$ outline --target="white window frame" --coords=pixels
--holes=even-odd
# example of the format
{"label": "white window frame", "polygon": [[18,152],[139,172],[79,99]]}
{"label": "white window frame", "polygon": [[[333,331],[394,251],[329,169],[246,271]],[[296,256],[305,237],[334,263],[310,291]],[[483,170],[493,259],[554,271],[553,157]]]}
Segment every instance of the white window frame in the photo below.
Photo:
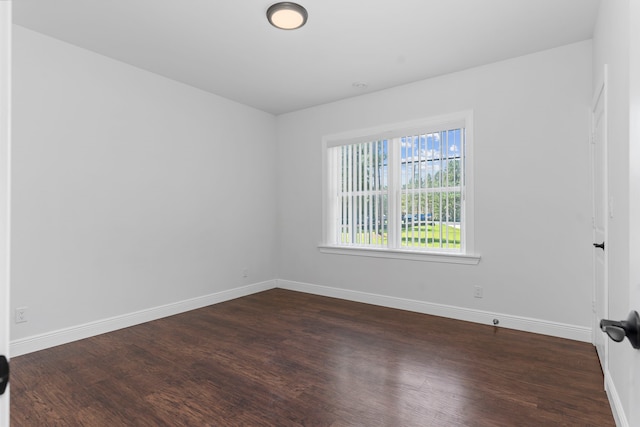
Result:
{"label": "white window frame", "polygon": [[[474,252],[474,216],[473,129],[473,110],[460,112],[404,122],[351,131],[330,135],[326,135],[322,138],[323,208],[322,212],[323,228],[323,241],[319,246],[319,250],[324,253],[373,257],[462,264],[479,264],[480,256]],[[463,189],[463,210],[462,214],[463,224],[461,232],[463,233],[460,252],[447,252],[443,250],[377,247],[350,245],[339,245],[332,242],[335,232],[329,210],[333,204],[334,195],[331,194],[330,177],[335,176],[336,170],[328,170],[331,165],[328,157],[330,148],[339,146],[384,139],[388,140],[409,135],[426,134],[454,128],[465,127],[464,173],[465,181]],[[398,213],[390,209],[388,213],[390,223],[396,223]],[[397,188],[389,193],[390,198],[399,197],[400,188]],[[390,152],[391,162],[394,156]],[[395,179],[390,177],[390,182]]]}

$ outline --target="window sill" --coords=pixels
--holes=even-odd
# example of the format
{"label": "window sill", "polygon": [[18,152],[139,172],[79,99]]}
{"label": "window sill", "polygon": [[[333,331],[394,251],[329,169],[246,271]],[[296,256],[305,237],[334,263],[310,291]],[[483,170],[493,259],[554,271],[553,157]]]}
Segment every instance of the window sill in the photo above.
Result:
{"label": "window sill", "polygon": [[354,247],[341,246],[319,245],[318,247],[321,253],[382,258],[409,260],[415,261],[434,262],[475,265],[479,264],[480,259],[480,255],[429,252],[402,250],[395,250],[383,248],[376,248]]}

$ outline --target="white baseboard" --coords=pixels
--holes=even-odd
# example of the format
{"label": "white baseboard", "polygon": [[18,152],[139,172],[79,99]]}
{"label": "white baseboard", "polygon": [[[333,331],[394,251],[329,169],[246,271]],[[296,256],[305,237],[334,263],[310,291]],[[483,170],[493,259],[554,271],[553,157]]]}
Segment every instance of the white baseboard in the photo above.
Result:
{"label": "white baseboard", "polygon": [[387,307],[450,318],[484,324],[493,325],[493,320],[498,318],[501,327],[586,342],[592,342],[592,332],[590,327],[586,327],[552,322],[544,320],[489,312],[440,304],[355,291],[278,279],[277,284],[278,288],[291,290]]}
{"label": "white baseboard", "polygon": [[181,301],[101,320],[20,339],[10,342],[10,353],[12,357],[18,356],[40,350],[86,338],[170,316],[192,310],[249,295],[276,287],[276,280],[262,282]]}
{"label": "white baseboard", "polygon": [[275,288],[275,287],[308,293],[427,314],[479,323],[492,325],[493,319],[498,319],[502,327],[553,336],[587,342],[591,342],[591,328],[557,323],[541,320],[476,310],[446,305],[342,289],[278,279],[258,283],[228,290],[114,317],[15,340],[10,342],[10,355],[14,357],[139,324],[211,305]]}
{"label": "white baseboard", "polygon": [[607,369],[604,376],[605,378],[605,390],[607,394],[616,426],[619,427],[629,427],[630,425],[625,414],[623,406],[616,388],[614,383]]}

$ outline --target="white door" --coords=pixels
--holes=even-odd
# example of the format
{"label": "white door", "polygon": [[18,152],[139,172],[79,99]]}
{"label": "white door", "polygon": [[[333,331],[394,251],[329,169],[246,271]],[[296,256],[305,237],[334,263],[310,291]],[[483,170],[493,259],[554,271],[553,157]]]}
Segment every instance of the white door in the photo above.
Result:
{"label": "white door", "polygon": [[[8,358],[9,342],[9,208],[10,196],[9,192],[10,152],[10,95],[11,81],[10,77],[11,63],[11,1],[0,0],[0,354]],[[8,387],[6,392],[0,396],[0,427],[9,427],[9,395]]]}
{"label": "white door", "polygon": [[603,84],[598,87],[595,94],[592,109],[592,158],[593,200],[593,242],[594,272],[593,321],[593,342],[597,350],[603,372],[607,373],[608,342],[604,334],[600,332],[599,325],[600,320],[608,317],[608,300],[607,269],[608,259],[606,247],[607,223],[607,172],[606,168],[607,162],[606,133],[607,122],[606,107],[606,93],[607,70],[605,65],[604,79]]}
{"label": "white door", "polygon": [[[631,221],[639,221],[636,215],[638,212],[637,206],[639,184],[636,178],[640,170],[640,157],[638,153],[640,145],[640,28],[637,24],[640,20],[640,3],[633,1],[629,4],[630,10],[629,18],[631,35],[630,40],[630,150],[631,158],[630,171],[632,198],[631,202],[632,210]],[[640,426],[640,384],[640,350],[631,350],[629,346],[627,351],[632,351],[628,382],[631,386],[631,392],[629,398],[631,412],[628,426]],[[629,284],[629,294],[630,310],[640,311],[640,284],[635,280]],[[637,254],[640,243],[635,232],[631,243],[632,253]],[[638,260],[631,259],[632,264]],[[634,273],[633,277],[637,277]]]}

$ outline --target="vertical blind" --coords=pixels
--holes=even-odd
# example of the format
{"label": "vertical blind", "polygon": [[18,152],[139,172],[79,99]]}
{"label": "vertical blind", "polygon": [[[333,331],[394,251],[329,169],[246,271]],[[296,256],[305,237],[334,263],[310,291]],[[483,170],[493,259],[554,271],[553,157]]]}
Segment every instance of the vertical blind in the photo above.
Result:
{"label": "vertical blind", "polygon": [[388,141],[373,141],[341,146],[333,148],[338,153],[338,195],[339,227],[335,227],[337,231],[336,243],[375,246],[386,246],[388,203],[388,166],[386,162],[388,147]]}
{"label": "vertical blind", "polygon": [[461,240],[463,189],[463,169],[464,129],[460,128],[441,132],[402,137],[400,142],[404,148],[400,160],[402,178],[401,185],[401,207],[402,213],[401,236],[401,246],[413,249],[428,248],[452,250],[460,250]]}
{"label": "vertical blind", "polygon": [[423,133],[418,132],[389,139],[380,139],[330,147],[328,156],[331,185],[332,208],[329,213],[333,224],[332,244],[351,246],[380,247],[396,249],[461,252],[463,247],[464,209],[464,175],[465,127]]}

